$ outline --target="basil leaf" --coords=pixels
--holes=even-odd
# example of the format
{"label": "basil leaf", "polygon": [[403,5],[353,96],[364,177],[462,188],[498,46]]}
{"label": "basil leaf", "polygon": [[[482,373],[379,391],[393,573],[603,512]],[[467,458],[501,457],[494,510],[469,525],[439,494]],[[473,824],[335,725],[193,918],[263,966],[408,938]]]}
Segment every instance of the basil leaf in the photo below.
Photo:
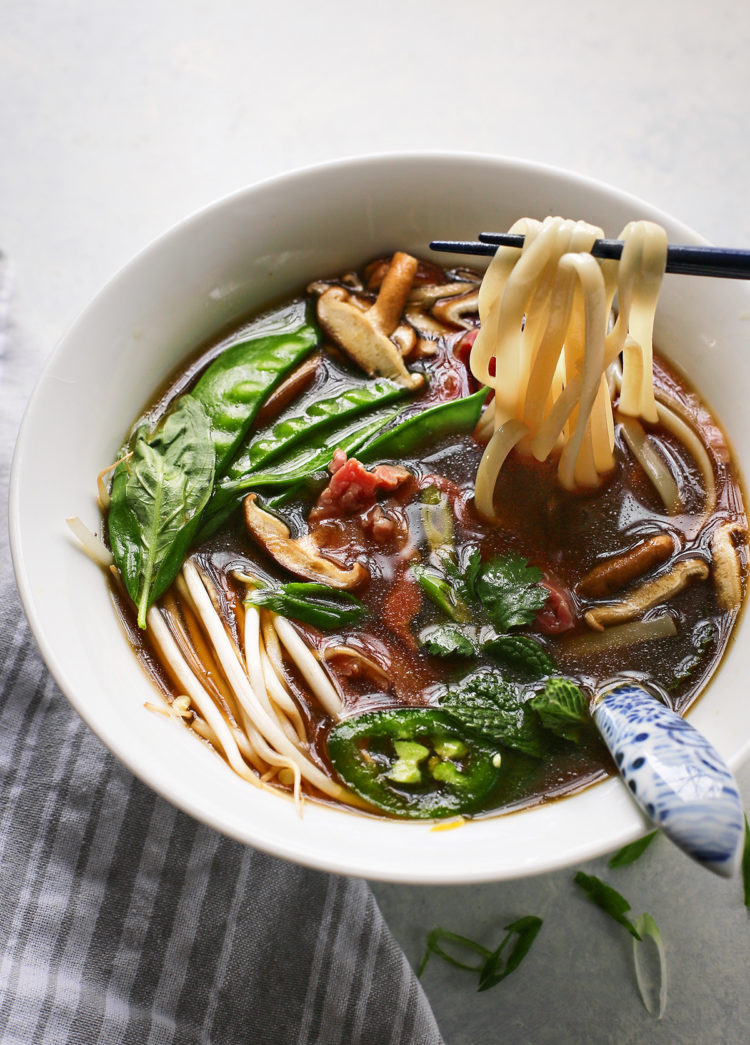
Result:
{"label": "basil leaf", "polygon": [[244,602],[254,605],[267,607],[279,615],[301,621],[324,630],[349,626],[358,623],[365,611],[363,604],[351,594],[322,583],[312,582],[292,582],[275,587],[261,588],[249,593]]}
{"label": "basil leaf", "polygon": [[590,723],[587,698],[576,684],[566,678],[553,678],[548,680],[544,690],[534,695],[530,701],[531,705],[538,714],[545,728],[568,740],[577,741],[579,737],[580,726]]}
{"label": "basil leaf", "polygon": [[478,597],[498,630],[503,631],[530,624],[539,610],[545,605],[549,596],[549,591],[537,583],[543,578],[540,569],[528,565],[528,560],[516,554],[498,555],[482,568],[475,585]]}
{"label": "basil leaf", "polygon": [[641,937],[634,924],[627,918],[626,914],[631,908],[629,903],[622,895],[595,876],[591,876],[579,871],[574,878],[575,884],[582,888],[592,902],[601,908],[604,912],[628,930],[635,939],[640,941]]}
{"label": "basil leaf", "polygon": [[634,863],[645,852],[659,832],[655,830],[632,843],[625,846],[616,852],[610,859],[608,863],[609,868],[614,869]]}
{"label": "basil leaf", "polygon": [[[528,635],[499,635],[486,640],[482,646],[482,651],[527,678],[539,678],[552,673],[556,670],[555,662],[546,652],[538,641]],[[532,705],[538,712],[539,710],[533,700]]]}
{"label": "basil leaf", "polygon": [[476,654],[476,647],[471,635],[457,625],[453,624],[443,624],[424,629],[420,634],[420,643],[425,651],[430,655],[444,657],[469,657]]}
{"label": "basil leaf", "polygon": [[[525,916],[504,927],[507,935],[498,947],[488,958],[480,972],[478,991],[488,990],[499,983],[518,968],[530,949],[543,923],[538,916]],[[517,937],[507,960],[503,963],[502,952],[514,933]]]}
{"label": "basil leaf", "polygon": [[110,541],[115,561],[121,572],[126,587],[138,610],[138,625],[145,629],[147,610],[159,590],[165,589],[164,574],[170,575],[175,548],[179,549],[179,567],[186,553],[191,535],[210,494],[214,477],[215,457],[210,421],[201,403],[189,395],[184,395],[160,427],[150,435],[142,429],[136,436],[132,455],[118,465],[114,476],[108,521]]}
{"label": "basil leaf", "polygon": [[448,686],[440,700],[440,707],[462,723],[465,727],[491,743],[498,743],[518,750],[533,757],[541,757],[545,746],[543,733],[537,717],[533,712],[523,694],[518,688],[504,681],[493,671],[481,669],[463,678],[459,683]]}

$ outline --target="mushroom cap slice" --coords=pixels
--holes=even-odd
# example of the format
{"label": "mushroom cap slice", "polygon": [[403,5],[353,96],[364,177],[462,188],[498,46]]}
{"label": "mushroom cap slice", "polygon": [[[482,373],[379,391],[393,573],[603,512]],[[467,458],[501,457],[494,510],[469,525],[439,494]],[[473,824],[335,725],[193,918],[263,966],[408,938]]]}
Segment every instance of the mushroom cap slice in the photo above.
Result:
{"label": "mushroom cap slice", "polygon": [[299,577],[327,584],[337,589],[353,589],[370,578],[366,568],[357,562],[349,571],[341,567],[321,555],[310,535],[295,539],[291,537],[288,527],[279,519],[259,507],[255,494],[251,493],[244,499],[244,515],[248,532],[278,564]]}
{"label": "mushroom cap slice", "polygon": [[388,377],[409,388],[415,389],[421,386],[424,380],[423,375],[408,372],[398,349],[388,337],[376,330],[367,312],[363,312],[350,302],[348,293],[341,287],[331,287],[318,300],[318,318],[321,326],[327,335],[358,363],[366,373]]}

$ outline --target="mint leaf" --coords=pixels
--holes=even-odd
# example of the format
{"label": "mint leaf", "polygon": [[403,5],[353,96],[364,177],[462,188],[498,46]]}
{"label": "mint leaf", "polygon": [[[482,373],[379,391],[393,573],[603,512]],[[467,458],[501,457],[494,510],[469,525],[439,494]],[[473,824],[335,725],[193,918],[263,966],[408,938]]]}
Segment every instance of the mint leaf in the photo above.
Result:
{"label": "mint leaf", "polygon": [[482,647],[482,651],[528,678],[539,678],[553,673],[556,669],[555,662],[535,639],[525,635],[499,635],[487,640]]}
{"label": "mint leaf", "polygon": [[634,924],[627,918],[626,914],[631,908],[629,903],[622,895],[595,876],[591,876],[579,871],[574,878],[575,884],[582,888],[592,902],[601,908],[604,912],[628,930],[635,939],[640,941],[641,937]]}
{"label": "mint leaf", "polygon": [[538,714],[545,728],[568,740],[577,741],[579,736],[579,726],[589,723],[588,701],[580,688],[570,680],[557,677],[548,680],[544,690],[534,695],[530,702],[531,706]]}
{"label": "mint leaf", "polygon": [[[526,916],[504,927],[507,934],[499,946],[487,959],[480,972],[478,991],[484,991],[496,985],[518,968],[531,947],[542,925],[542,920],[536,916]],[[515,933],[517,938],[506,961],[502,961],[502,953],[506,945]]]}
{"label": "mint leaf", "polygon": [[539,569],[528,565],[528,560],[516,554],[510,554],[496,557],[483,567],[475,583],[476,593],[496,627],[501,631],[530,624],[538,611],[545,605],[549,596],[548,590],[538,584],[543,575]]}
{"label": "mint leaf", "polygon": [[636,861],[642,855],[652,842],[658,833],[658,831],[654,831],[630,844],[625,846],[616,852],[610,859],[608,863],[609,868],[613,869],[628,865]]}
{"label": "mint leaf", "polygon": [[518,750],[534,757],[541,757],[544,750],[544,736],[537,717],[533,712],[522,691],[517,687],[505,682],[493,671],[480,669],[453,685],[448,686],[440,702],[441,707],[470,730],[491,743],[498,743]]}
{"label": "mint leaf", "polygon": [[431,655],[445,657],[459,656],[464,657],[470,657],[476,655],[476,648],[472,637],[463,629],[457,625],[451,624],[445,624],[426,628],[420,634],[420,642],[424,650]]}

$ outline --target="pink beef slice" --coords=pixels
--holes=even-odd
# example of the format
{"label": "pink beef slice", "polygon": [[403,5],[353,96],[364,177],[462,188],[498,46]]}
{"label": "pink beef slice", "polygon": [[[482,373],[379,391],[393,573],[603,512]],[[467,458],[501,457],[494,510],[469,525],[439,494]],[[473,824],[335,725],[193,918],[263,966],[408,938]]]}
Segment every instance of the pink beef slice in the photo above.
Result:
{"label": "pink beef slice", "polygon": [[378,465],[369,470],[355,458],[347,458],[345,451],[337,449],[329,466],[332,476],[328,486],[322,493],[310,516],[311,523],[328,518],[339,518],[360,513],[374,504],[379,491],[390,493],[411,477],[410,473],[400,466]]}

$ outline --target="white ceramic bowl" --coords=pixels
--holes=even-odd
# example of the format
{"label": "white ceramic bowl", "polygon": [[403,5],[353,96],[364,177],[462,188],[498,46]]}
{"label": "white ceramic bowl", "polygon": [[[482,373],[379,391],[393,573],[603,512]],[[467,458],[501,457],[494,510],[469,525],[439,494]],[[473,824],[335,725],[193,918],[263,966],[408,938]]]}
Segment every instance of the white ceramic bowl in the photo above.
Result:
{"label": "white ceramic bowl", "polygon": [[[610,851],[642,834],[645,823],[617,778],[575,796],[513,815],[492,817],[451,831],[435,832],[428,825],[371,819],[309,802],[301,820],[291,804],[241,782],[212,752],[176,724],[143,709],[154,693],[121,631],[103,575],[80,550],[65,527],[64,517],[76,513],[98,528],[94,481],[97,472],[113,458],[122,436],[167,375],[213,332],[294,290],[316,275],[332,274],[396,247],[425,255],[429,238],[467,238],[484,229],[504,229],[520,215],[560,214],[592,221],[614,237],[631,218],[649,218],[665,225],[671,242],[703,242],[690,229],[637,199],[607,186],[547,167],[509,159],[459,155],[416,154],[346,160],[285,175],[234,194],[181,223],[141,253],[101,291],[53,353],[28,408],[17,445],[11,485],[11,538],[18,584],[33,631],[49,667],[72,705],[111,751],[160,795],[223,833],[277,855],[320,868],[367,877],[414,883],[461,883],[517,877],[547,871]],[[750,417],[743,394],[750,386],[750,289],[739,282],[667,276],[659,306],[655,341],[688,374],[721,420],[747,469]],[[750,665],[745,618],[715,680],[689,717],[736,767],[750,751],[750,705],[745,692]]]}

